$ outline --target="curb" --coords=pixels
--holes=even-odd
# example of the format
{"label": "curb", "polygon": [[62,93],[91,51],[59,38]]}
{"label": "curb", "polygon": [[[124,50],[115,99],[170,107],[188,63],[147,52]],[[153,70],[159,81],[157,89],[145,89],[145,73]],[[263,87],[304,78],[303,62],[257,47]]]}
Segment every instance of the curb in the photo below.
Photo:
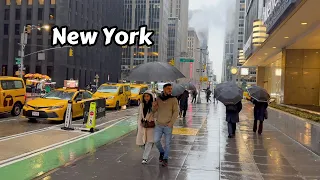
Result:
{"label": "curb", "polygon": [[134,116],[120,121],[95,133],[87,135],[78,139],[71,141],[48,150],[42,152],[36,153],[25,158],[12,162],[7,165],[0,168],[1,179],[19,179],[23,180],[28,179],[32,179],[40,176],[44,174],[49,171],[64,165],[69,162],[74,160],[87,153],[93,152],[98,148],[119,138],[131,132],[136,129],[137,125],[136,117]]}

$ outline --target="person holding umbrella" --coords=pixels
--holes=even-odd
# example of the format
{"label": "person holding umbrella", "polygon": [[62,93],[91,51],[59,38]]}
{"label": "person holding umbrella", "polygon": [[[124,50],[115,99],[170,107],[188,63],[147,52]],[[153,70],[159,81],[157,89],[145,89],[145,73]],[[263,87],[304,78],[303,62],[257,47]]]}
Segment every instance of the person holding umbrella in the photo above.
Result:
{"label": "person holding umbrella", "polygon": [[236,127],[236,123],[238,123],[240,118],[239,117],[239,113],[241,112],[242,108],[242,103],[240,100],[238,103],[234,104],[226,105],[226,120],[228,123],[228,138],[231,138],[235,136]]}
{"label": "person holding umbrella", "polygon": [[247,88],[247,89],[250,96],[254,105],[254,117],[253,132],[256,133],[258,124],[258,120],[259,121],[258,134],[261,135],[263,130],[263,121],[268,118],[267,110],[268,106],[268,102],[270,98],[270,96],[266,90],[258,86],[253,86],[249,88]]}
{"label": "person holding umbrella", "polygon": [[185,90],[182,95],[181,95],[179,99],[180,111],[179,115],[181,118],[181,115],[184,119],[186,116],[186,112],[188,108],[188,104],[189,92],[186,90]]}

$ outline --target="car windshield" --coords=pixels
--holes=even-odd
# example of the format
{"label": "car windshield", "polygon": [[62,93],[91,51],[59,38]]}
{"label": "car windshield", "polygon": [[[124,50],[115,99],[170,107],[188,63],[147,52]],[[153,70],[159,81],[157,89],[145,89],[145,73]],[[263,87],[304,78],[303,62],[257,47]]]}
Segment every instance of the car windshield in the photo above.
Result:
{"label": "car windshield", "polygon": [[65,100],[71,100],[74,95],[74,92],[68,92],[55,90],[53,91],[52,91],[42,97],[42,98],[46,99],[50,99]]}
{"label": "car windshield", "polygon": [[140,88],[136,87],[131,87],[131,93],[135,94],[139,94],[140,90]]}
{"label": "car windshield", "polygon": [[114,93],[118,92],[118,87],[116,86],[101,86],[97,91],[97,92],[108,93]]}

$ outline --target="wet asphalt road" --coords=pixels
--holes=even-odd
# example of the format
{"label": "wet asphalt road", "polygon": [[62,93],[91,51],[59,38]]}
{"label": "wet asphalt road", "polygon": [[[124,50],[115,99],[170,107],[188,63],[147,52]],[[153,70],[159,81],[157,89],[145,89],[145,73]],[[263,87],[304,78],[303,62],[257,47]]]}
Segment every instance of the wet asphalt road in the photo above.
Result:
{"label": "wet asphalt road", "polygon": [[[1,115],[0,116],[0,138],[17,134],[33,131],[54,126],[62,126],[61,122],[43,120],[39,120],[36,122],[29,122],[28,119],[20,117],[21,116],[14,117],[8,114],[3,114]],[[116,111],[114,110],[107,110],[106,115],[107,117],[114,118],[119,118],[122,116],[127,115],[126,111],[127,112],[136,111],[134,110],[138,107],[132,106],[125,110]],[[82,119],[73,121],[73,124],[80,124],[84,121]]]}

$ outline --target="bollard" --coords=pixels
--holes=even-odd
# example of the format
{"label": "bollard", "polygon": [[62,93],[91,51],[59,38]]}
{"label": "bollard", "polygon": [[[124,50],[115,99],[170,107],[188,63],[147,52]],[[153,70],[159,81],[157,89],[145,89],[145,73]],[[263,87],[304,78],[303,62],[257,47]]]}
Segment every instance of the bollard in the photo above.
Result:
{"label": "bollard", "polygon": [[63,127],[60,129],[67,130],[73,130],[75,129],[71,127],[72,125],[72,101],[70,100],[69,99],[66,112],[65,117],[65,122],[64,127]]}

